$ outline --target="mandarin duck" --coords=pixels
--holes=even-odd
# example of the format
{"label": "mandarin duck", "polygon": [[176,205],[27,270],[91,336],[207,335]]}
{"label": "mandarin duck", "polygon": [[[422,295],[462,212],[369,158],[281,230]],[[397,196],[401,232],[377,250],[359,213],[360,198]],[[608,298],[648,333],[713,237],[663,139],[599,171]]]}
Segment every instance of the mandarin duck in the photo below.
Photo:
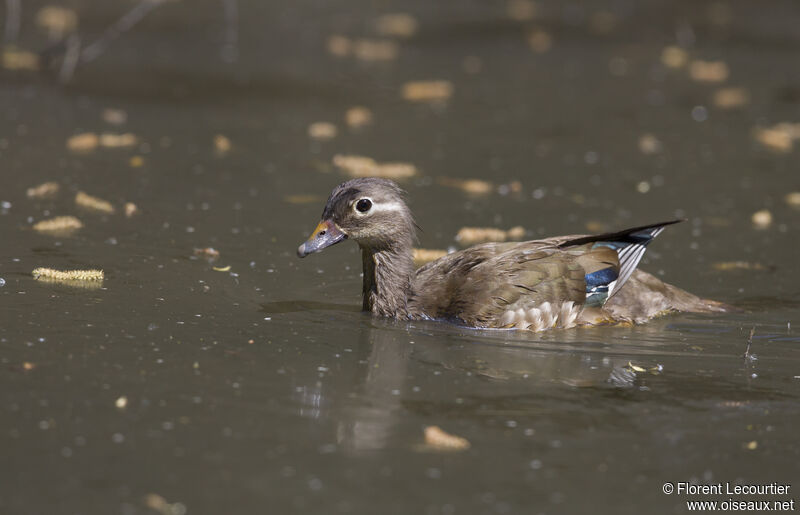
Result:
{"label": "mandarin duck", "polygon": [[331,193],[324,208],[321,221],[306,242],[298,246],[298,257],[304,257],[347,239],[353,239],[361,249],[363,268],[363,309],[379,316],[410,320],[444,320],[477,328],[512,328],[536,331],[581,326],[639,323],[670,312],[721,312],[730,309],[724,303],[700,298],[636,269],[648,244],[668,226],[681,220],[675,220],[594,236],[576,235],[521,242],[485,243],[446,255],[415,270],[413,259],[413,246],[416,236],[416,225],[399,186],[391,180],[376,178],[358,178],[340,184]]}

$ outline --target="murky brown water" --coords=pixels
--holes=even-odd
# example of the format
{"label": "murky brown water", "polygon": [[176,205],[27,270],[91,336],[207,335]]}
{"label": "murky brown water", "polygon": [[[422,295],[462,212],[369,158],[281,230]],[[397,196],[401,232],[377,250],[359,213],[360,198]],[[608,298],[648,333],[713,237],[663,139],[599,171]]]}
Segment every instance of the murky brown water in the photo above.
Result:
{"label": "murky brown water", "polygon": [[[797,498],[800,409],[798,211],[783,201],[787,192],[800,190],[797,150],[774,151],[754,140],[754,128],[800,121],[800,9],[797,2],[563,2],[539,1],[533,21],[512,20],[505,2],[239,2],[238,60],[227,64],[219,54],[226,40],[222,1],[167,2],[62,85],[51,71],[0,70],[0,278],[0,448],[5,464],[0,480],[0,512],[9,514],[264,513],[685,513],[685,501],[711,497],[662,494],[664,482],[792,483],[791,495],[758,497],[759,501]],[[538,335],[474,331],[440,323],[396,323],[360,314],[360,257],[349,242],[299,262],[294,251],[316,224],[326,194],[345,177],[330,165],[334,153],[413,163],[421,175],[405,182],[426,248],[455,247],[453,237],[461,226],[527,227],[529,237],[625,227],[681,216],[691,221],[668,229],[651,247],[641,267],[695,293],[739,305],[745,312],[720,316],[672,316],[638,327],[554,332]],[[325,49],[330,35],[375,39],[372,20],[391,12],[409,12],[420,22],[416,35],[395,38],[397,57],[385,63],[333,56]],[[692,81],[686,68],[670,69],[661,63],[663,47],[679,43],[692,59],[725,62],[729,77],[717,83]],[[81,38],[89,43],[134,3],[66,2],[79,13]],[[103,269],[107,276],[100,290],[36,282],[29,274],[38,267]],[[66,149],[66,138],[85,131],[137,134],[138,146],[78,153]],[[406,80],[450,80],[454,95],[443,104],[409,104],[400,95]],[[519,194],[472,196],[438,183],[442,177],[521,183]],[[77,190],[141,210],[132,218],[81,211],[72,200]],[[423,429],[432,424],[470,440],[470,450],[441,453],[423,447]],[[70,237],[33,232],[32,223],[58,215],[77,215],[86,226]],[[33,23],[39,1],[24,3],[19,47],[40,50],[48,45]],[[714,92],[727,87],[745,88],[749,98],[737,109],[715,106]],[[356,104],[371,109],[374,123],[359,130],[347,129],[343,113]],[[331,141],[310,141],[306,127],[319,120],[335,123],[339,134]],[[43,201],[26,198],[26,188],[51,180],[61,183],[60,195]],[[711,265],[732,260],[764,265],[764,270],[717,270]],[[763,231],[752,227],[751,214],[768,208],[774,221]],[[102,121],[107,107],[128,113],[122,127]],[[214,264],[193,255],[193,249],[212,246],[222,253]],[[230,139],[233,149],[220,156],[212,143],[219,133]],[[742,358],[751,327],[756,361]]]}

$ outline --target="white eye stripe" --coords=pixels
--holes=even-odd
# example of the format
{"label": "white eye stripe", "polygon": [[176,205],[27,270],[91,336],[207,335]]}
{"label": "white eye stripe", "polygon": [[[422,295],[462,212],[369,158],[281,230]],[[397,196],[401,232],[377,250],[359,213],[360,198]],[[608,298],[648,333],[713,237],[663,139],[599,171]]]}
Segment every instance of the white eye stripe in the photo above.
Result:
{"label": "white eye stripe", "polygon": [[403,207],[402,203],[392,202],[387,203],[373,203],[372,212],[397,212],[402,211]]}
{"label": "white eye stripe", "polygon": [[[403,204],[398,202],[376,202],[368,197],[362,197],[355,201],[351,204],[353,211],[360,216],[364,216],[376,212],[401,212],[403,209]],[[371,208],[365,212],[360,212],[356,207],[360,200],[367,200],[371,202]]]}

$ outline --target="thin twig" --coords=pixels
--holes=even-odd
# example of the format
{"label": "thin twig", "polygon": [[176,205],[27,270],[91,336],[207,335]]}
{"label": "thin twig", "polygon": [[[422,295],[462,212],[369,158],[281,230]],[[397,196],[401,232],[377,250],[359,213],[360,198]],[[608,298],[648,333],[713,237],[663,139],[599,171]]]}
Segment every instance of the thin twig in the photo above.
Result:
{"label": "thin twig", "polygon": [[85,63],[93,60],[100,56],[111,42],[119,37],[138,23],[148,14],[154,9],[164,3],[167,0],[143,0],[113,24],[107,28],[101,37],[84,48],[81,54],[81,61]]}
{"label": "thin twig", "polygon": [[753,359],[751,357],[750,351],[752,343],[752,340],[755,333],[755,327],[752,327],[747,341],[747,345],[746,350],[743,357],[747,360]]}
{"label": "thin twig", "polygon": [[65,41],[66,48],[59,73],[59,81],[62,83],[68,83],[72,78],[80,56],[80,50],[81,44],[80,37],[76,34],[71,34]]}

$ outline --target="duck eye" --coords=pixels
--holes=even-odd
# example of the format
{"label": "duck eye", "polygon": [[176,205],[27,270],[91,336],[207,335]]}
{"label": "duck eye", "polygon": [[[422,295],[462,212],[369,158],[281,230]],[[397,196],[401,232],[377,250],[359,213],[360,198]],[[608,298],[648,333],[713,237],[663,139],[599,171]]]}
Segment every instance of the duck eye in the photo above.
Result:
{"label": "duck eye", "polygon": [[356,204],[356,210],[362,213],[365,213],[370,210],[372,206],[372,202],[368,199],[364,198],[366,199],[360,199]]}

